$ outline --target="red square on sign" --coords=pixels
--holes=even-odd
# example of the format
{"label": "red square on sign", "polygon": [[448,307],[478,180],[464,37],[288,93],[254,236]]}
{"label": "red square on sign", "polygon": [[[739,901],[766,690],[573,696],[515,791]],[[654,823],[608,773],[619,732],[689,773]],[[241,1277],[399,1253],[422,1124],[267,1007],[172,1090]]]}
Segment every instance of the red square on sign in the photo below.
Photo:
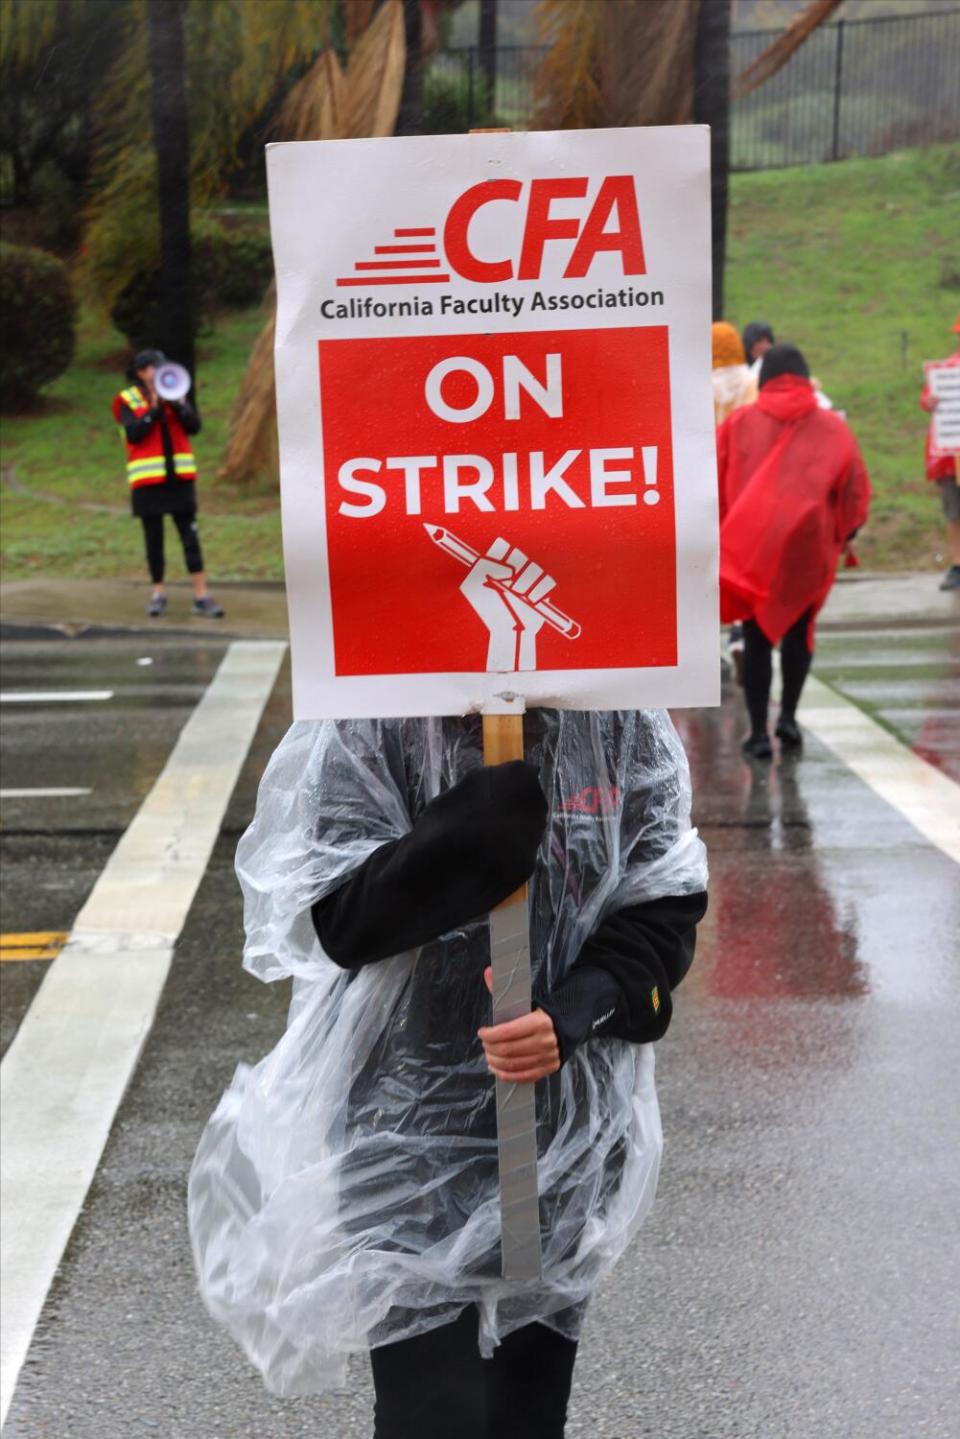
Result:
{"label": "red square on sign", "polygon": [[667,329],[643,328],[320,341],[319,348],[328,546],[336,674],[364,675],[671,666],[677,663],[676,564]]}

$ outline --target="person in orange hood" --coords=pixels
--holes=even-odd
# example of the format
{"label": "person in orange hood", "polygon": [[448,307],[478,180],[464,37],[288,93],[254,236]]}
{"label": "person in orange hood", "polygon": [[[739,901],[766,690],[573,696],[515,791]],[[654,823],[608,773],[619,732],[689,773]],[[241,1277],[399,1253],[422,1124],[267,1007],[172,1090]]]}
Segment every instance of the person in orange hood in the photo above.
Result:
{"label": "person in orange hood", "polygon": [[767,727],[773,646],[780,643],[783,689],[776,733],[784,750],[799,750],[803,744],[795,713],[813,655],[815,619],[831,588],[841,551],[867,518],[870,493],[869,478],[852,432],[836,413],[819,408],[803,355],[793,346],[776,344],[764,355],[756,404],[734,411],[718,430],[721,618],[725,622],[744,621],[743,689],[752,729],[742,747],[747,758],[770,759],[773,753]]}
{"label": "person in orange hood", "polygon": [[[925,463],[927,480],[937,484],[947,525],[950,565],[940,585],[941,590],[960,589],[960,488],[956,457],[938,452],[934,445],[932,420],[926,436]],[[932,393],[929,384],[925,382],[920,401],[921,407],[931,415],[939,401]],[[955,352],[942,363],[949,366],[960,366],[960,340]],[[960,314],[952,329],[960,336]]]}
{"label": "person in orange hood", "polygon": [[732,325],[726,322],[713,322],[711,331],[712,347],[712,375],[715,421],[718,426],[734,409],[742,405],[752,403],[756,396],[756,383],[747,364],[741,339]]}

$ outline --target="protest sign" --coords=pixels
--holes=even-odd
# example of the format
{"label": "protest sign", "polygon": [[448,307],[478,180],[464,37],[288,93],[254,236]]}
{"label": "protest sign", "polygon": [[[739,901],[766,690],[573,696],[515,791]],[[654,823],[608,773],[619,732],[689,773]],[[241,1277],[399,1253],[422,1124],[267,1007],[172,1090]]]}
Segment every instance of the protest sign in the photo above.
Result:
{"label": "protest sign", "polygon": [[960,365],[955,362],[924,362],[926,380],[930,393],[938,402],[933,412],[931,458],[960,457]]}
{"label": "protest sign", "polygon": [[268,150],[271,221],[278,285],[276,361],[284,535],[296,717],[464,713],[496,707],[498,696],[517,695],[519,703],[607,708],[714,703],[718,697],[715,458],[709,371],[710,272],[708,131],[687,127],[281,144]]}

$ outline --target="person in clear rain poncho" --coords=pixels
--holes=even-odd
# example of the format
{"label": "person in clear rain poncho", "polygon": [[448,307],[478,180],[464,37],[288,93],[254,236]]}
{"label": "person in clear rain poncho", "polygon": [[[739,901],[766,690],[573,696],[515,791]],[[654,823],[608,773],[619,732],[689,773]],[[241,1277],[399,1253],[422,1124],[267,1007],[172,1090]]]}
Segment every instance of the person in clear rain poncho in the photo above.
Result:
{"label": "person in clear rain poncho", "polygon": [[[705,850],[690,822],[690,776],[679,738],[664,711],[584,713],[543,709],[524,717],[526,761],[483,768],[481,718],[297,722],[282,741],[262,778],[255,817],[238,848],[237,867],[245,898],[245,967],[265,981],[294,977],[287,1031],[273,1052],[254,1067],[241,1066],[204,1132],[189,1179],[190,1228],[203,1299],[279,1395],[317,1393],[344,1383],[348,1355],[370,1349],[376,1395],[375,1439],[526,1439],[562,1436],[576,1347],[589,1295],[630,1243],[653,1202],[662,1145],[651,1048],[670,1023],[673,991],[693,959],[696,926],[707,908]],[[543,1279],[520,1282],[500,1278],[495,1076],[536,1085]],[[510,1025],[490,1027],[488,911],[530,879],[530,948],[536,1008]]]}

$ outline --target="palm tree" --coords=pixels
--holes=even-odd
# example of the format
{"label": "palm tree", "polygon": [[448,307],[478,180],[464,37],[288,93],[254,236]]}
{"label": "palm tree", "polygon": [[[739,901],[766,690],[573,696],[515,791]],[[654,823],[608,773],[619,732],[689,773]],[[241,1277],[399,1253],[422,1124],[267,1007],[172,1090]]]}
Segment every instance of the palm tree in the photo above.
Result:
{"label": "palm tree", "polygon": [[[310,64],[326,44],[334,0],[272,0],[269,5],[242,0],[149,0],[146,25],[138,0],[114,0],[124,32],[119,54],[100,88],[94,122],[96,140],[86,219],[84,276],[91,295],[108,309],[135,275],[156,270],[161,262],[161,230],[157,216],[171,213],[173,175],[165,172],[163,206],[161,210],[159,152],[169,145],[165,127],[173,120],[167,71],[161,87],[143,85],[144,74],[154,77],[153,38],[175,23],[168,11],[178,11],[181,36],[180,73],[189,140],[188,156],[180,139],[180,183],[188,186],[190,207],[198,210],[223,191],[235,160],[238,142],[290,78]],[[181,228],[185,199],[178,199]],[[158,117],[164,133],[156,133]],[[92,0],[73,0],[83,6]]]}
{"label": "palm tree", "polygon": [[402,135],[419,134],[421,129],[423,109],[423,30],[421,0],[403,0],[404,39],[406,60],[402,96],[396,124],[396,133]]}
{"label": "palm tree", "polygon": [[701,0],[695,41],[693,115],[694,122],[709,125],[711,146],[712,306],[713,320],[722,320],[724,312],[724,280],[729,178],[730,36],[731,21],[729,0]]}
{"label": "palm tree", "polygon": [[[407,18],[401,0],[385,0],[376,13],[369,5],[350,34],[352,42],[345,71],[333,50],[324,51],[290,91],[274,124],[273,133],[276,139],[295,140],[376,137],[395,133],[406,75],[405,22]],[[226,450],[219,476],[235,484],[278,483],[278,465],[273,355],[275,334],[275,294],[270,293],[265,304],[271,315],[255,344],[234,407]]]}
{"label": "palm tree", "polygon": [[106,0],[90,0],[65,12],[50,0],[34,0],[29,6],[21,0],[4,0],[0,7],[0,152],[11,183],[9,196],[18,205],[28,205],[33,197],[32,184],[40,168],[52,165],[71,187],[79,188],[85,179],[89,160],[89,122],[93,96],[114,57],[117,30]]}
{"label": "palm tree", "polygon": [[478,42],[480,70],[483,76],[488,105],[492,113],[496,108],[497,44],[497,12],[498,0],[480,0],[479,7]]}
{"label": "palm tree", "polygon": [[189,132],[184,70],[183,0],[148,0],[147,13],[153,135],[156,156],[159,220],[161,333],[157,335],[158,346],[194,374],[194,335],[191,272]]}

